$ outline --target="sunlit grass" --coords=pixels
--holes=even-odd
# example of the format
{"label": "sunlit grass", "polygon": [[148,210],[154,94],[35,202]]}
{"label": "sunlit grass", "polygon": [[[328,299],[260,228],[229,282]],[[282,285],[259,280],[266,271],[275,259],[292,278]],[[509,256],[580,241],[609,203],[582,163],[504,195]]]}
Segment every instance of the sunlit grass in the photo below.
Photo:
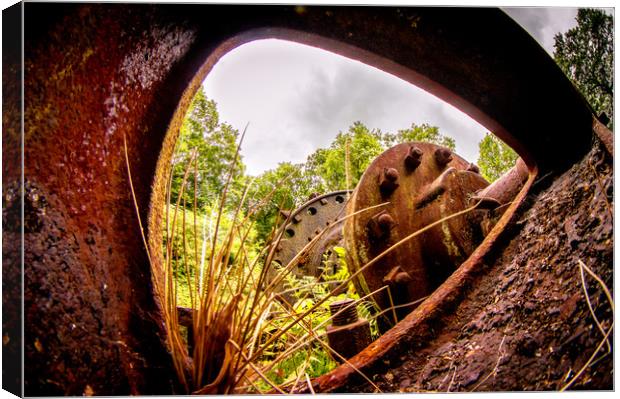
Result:
{"label": "sunlit grass", "polygon": [[[245,205],[250,187],[246,186],[238,204],[224,206],[234,169],[230,168],[225,186],[217,203],[200,211],[196,205],[197,179],[196,152],[192,152],[185,164],[180,192],[175,202],[171,204],[170,181],[168,186],[163,243],[160,248],[149,248],[161,251],[162,266],[154,266],[154,288],[162,303],[167,343],[178,379],[186,392],[195,394],[262,393],[267,391],[292,392],[301,384],[312,390],[308,379],[328,372],[339,363],[347,363],[378,391],[374,383],[326,343],[325,330],[334,316],[329,313],[329,304],[344,297],[352,298],[360,316],[369,320],[376,336],[376,320],[394,309],[373,310],[373,295],[390,288],[386,286],[360,297],[353,289],[352,280],[398,246],[438,224],[473,210],[477,205],[437,221],[407,236],[354,272],[349,272],[343,262],[340,274],[325,277],[338,285],[333,291],[326,289],[328,282],[294,277],[291,272],[328,229],[315,236],[288,264],[277,268],[274,274],[269,273],[270,268],[275,267],[274,252],[285,229],[273,230],[270,239],[275,244],[260,247],[253,242],[254,230],[252,215],[268,203],[275,189],[253,207]],[[178,306],[193,308],[191,328],[193,347],[188,351],[186,331],[179,325]],[[284,280],[295,293],[296,303],[291,305],[279,302],[277,289]],[[387,202],[349,214],[332,225],[337,226],[346,219],[384,207]],[[194,194],[193,201],[183,196],[186,190]],[[126,152],[127,167],[131,178],[129,159]]]}
{"label": "sunlit grass", "polygon": [[[156,290],[162,297],[165,324],[168,334],[167,342],[179,380],[188,393],[209,394],[275,391],[282,392],[281,385],[308,381],[309,376],[319,376],[338,365],[325,341],[324,328],[331,318],[327,312],[331,292],[315,284],[308,284],[313,288],[306,290],[291,278],[290,272],[299,260],[298,256],[268,280],[267,275],[272,263],[274,246],[259,248],[252,242],[253,232],[252,214],[269,201],[268,197],[259,202],[259,206],[249,210],[245,203],[249,187],[245,188],[240,203],[232,208],[225,207],[227,192],[234,170],[229,171],[227,182],[217,205],[207,209],[197,210],[195,194],[193,204],[187,202],[185,191],[196,193],[196,151],[186,161],[181,188],[175,203],[170,203],[171,193],[167,193],[165,229],[162,248],[163,278],[154,280]],[[194,345],[190,354],[178,317],[177,306],[193,308],[191,331]],[[285,278],[297,292],[298,302],[291,307],[277,301],[275,289]],[[272,238],[276,243],[281,239],[282,231],[273,230]],[[304,250],[309,250],[317,242],[313,239]],[[284,359],[284,353],[294,354]]]}

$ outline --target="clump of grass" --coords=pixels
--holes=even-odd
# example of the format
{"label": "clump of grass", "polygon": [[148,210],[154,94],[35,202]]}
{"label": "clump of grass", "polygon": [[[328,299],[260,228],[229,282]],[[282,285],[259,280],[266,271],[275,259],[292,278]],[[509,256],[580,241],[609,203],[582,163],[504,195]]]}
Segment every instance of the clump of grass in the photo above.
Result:
{"label": "clump of grass", "polygon": [[[268,203],[276,188],[252,208],[244,210],[250,186],[246,186],[238,205],[225,207],[244,130],[217,206],[214,209],[210,234],[204,235],[204,219],[202,225],[202,238],[200,243],[196,193],[198,183],[197,152],[193,151],[187,160],[180,191],[175,204],[171,204],[171,179],[168,183],[166,193],[165,228],[162,247],[162,265],[152,264],[154,289],[161,301],[168,346],[177,376],[186,393],[199,394],[219,394],[275,391],[280,393],[293,392],[301,385],[308,385],[310,392],[309,378],[329,372],[339,362],[347,363],[379,391],[373,382],[328,345],[325,336],[325,328],[335,315],[328,314],[329,303],[345,296],[354,298],[353,306],[357,306],[363,317],[373,321],[374,330],[377,335],[375,319],[393,311],[389,309],[371,315],[373,306],[372,297],[388,286],[361,297],[351,291],[351,281],[396,247],[439,223],[473,210],[477,205],[438,221],[406,237],[353,273],[345,273],[331,277],[323,276],[326,281],[295,279],[290,272],[328,230],[324,230],[308,243],[288,264],[269,272],[277,264],[272,260],[285,229],[272,231],[271,242],[276,243],[259,249],[252,244],[253,227],[252,216]],[[177,309],[180,304],[189,305],[193,309],[191,330],[193,346],[190,354]],[[279,302],[277,289],[282,281],[289,281],[290,289],[297,292],[297,301],[292,307]],[[384,203],[347,215],[338,222],[365,212],[384,207]],[[184,190],[193,184],[193,204],[186,204]],[[135,205],[137,210],[127,151],[125,146],[126,161]],[[151,257],[138,212],[138,219],[150,262]],[[328,290],[326,285],[336,285],[336,289]]]}
{"label": "clump of grass", "polygon": [[[278,361],[265,362],[271,347],[282,337],[288,338],[287,344],[279,352],[279,356],[295,347],[297,351],[292,363],[301,364],[294,382],[309,381],[308,371],[314,375],[323,374],[335,365],[326,351],[316,351],[312,349],[327,344],[316,342],[319,338],[314,330],[312,313],[330,297],[329,292],[317,303],[294,308],[287,308],[277,301],[275,289],[297,264],[299,256],[279,270],[273,279],[267,282],[267,275],[272,263],[275,246],[267,246],[256,252],[248,240],[252,235],[252,215],[270,199],[265,197],[254,209],[242,212],[249,188],[245,189],[240,202],[232,211],[225,208],[227,193],[234,171],[231,167],[215,214],[213,230],[208,242],[203,238],[203,251],[199,251],[196,203],[197,168],[196,151],[191,153],[186,165],[179,194],[175,204],[171,204],[171,181],[167,184],[166,197],[164,244],[161,248],[163,263],[159,265],[153,263],[140,218],[132,180],[126,144],[125,153],[130,185],[148,257],[154,269],[154,288],[161,301],[168,346],[179,382],[189,394],[217,394],[274,391],[284,393],[280,385],[291,381],[279,379],[271,373]],[[194,344],[190,354],[187,345],[187,330],[180,327],[178,309],[180,298],[193,309],[191,332]],[[193,212],[189,212],[183,191],[191,184],[192,171],[194,188]],[[281,239],[282,231],[273,233],[276,244]],[[304,249],[311,249],[320,235]],[[240,154],[238,146],[235,158]]]}

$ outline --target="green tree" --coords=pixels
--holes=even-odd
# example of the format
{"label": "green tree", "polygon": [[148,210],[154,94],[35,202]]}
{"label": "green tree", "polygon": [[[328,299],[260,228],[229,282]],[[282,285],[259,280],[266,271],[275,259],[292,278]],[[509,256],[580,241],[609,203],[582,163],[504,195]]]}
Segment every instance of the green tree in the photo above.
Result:
{"label": "green tree", "polygon": [[349,163],[351,185],[348,189],[353,189],[366,169],[374,159],[378,155],[384,150],[381,142],[382,134],[380,130],[376,129],[371,130],[357,120],[344,134],[340,131],[328,149],[319,149],[309,157],[307,165],[308,174],[320,176],[322,186],[328,191],[333,191],[346,189],[346,167],[345,163],[347,146],[348,141]]}
{"label": "green tree", "polygon": [[593,9],[579,9],[576,18],[577,26],[569,30],[564,34],[556,34],[554,48],[555,46],[554,57],[556,62],[577,88],[586,98],[597,114],[604,112],[610,119],[609,127],[613,129],[613,17],[606,14],[601,10]]}
{"label": "green tree", "polygon": [[[328,148],[319,148],[309,156],[304,164],[281,163],[276,169],[265,172],[255,179],[251,193],[251,202],[257,203],[275,188],[274,195],[267,204],[254,218],[259,239],[265,240],[279,218],[279,209],[289,210],[296,208],[308,200],[310,195],[315,193],[322,194],[332,191],[355,188],[362,175],[375,158],[387,148],[399,143],[413,141],[423,141],[439,144],[455,149],[454,139],[441,135],[437,127],[426,124],[419,125],[413,124],[407,129],[400,130],[395,134],[383,133],[378,129],[370,129],[358,121],[352,124],[346,132],[339,132]],[[349,157],[350,186],[347,188],[347,171],[346,160],[347,146]]]}
{"label": "green tree", "polygon": [[395,134],[382,132],[378,129],[370,129],[358,121],[353,123],[345,133],[340,132],[328,148],[318,149],[308,157],[305,166],[307,176],[313,180],[313,187],[320,192],[325,192],[346,189],[346,150],[348,142],[349,154],[350,189],[354,188],[364,172],[377,155],[398,143],[416,141],[428,142],[445,146],[453,150],[455,146],[455,140],[441,134],[438,127],[427,124],[418,125],[414,123],[407,129],[400,130]]}
{"label": "green tree", "polygon": [[430,125],[426,123],[419,125],[412,123],[410,127],[411,128],[400,130],[395,134],[387,133],[383,135],[383,143],[388,148],[396,144],[401,143],[415,141],[427,142],[444,146],[454,150],[455,148],[455,140],[440,133],[438,127]]}
{"label": "green tree", "polygon": [[[181,128],[173,163],[173,177],[171,191],[171,200],[174,204],[180,192],[183,176],[191,158],[193,151],[197,151],[196,162],[198,171],[196,192],[199,209],[219,198],[234,160],[236,151],[239,132],[230,125],[219,121],[219,115],[214,101],[207,98],[201,88],[192,101]],[[185,189],[185,201],[189,204],[193,204],[194,189],[192,172]],[[239,185],[239,180],[245,170],[240,156],[235,163],[235,179],[233,183],[235,187]],[[233,194],[239,190],[230,189]]]}
{"label": "green tree", "polygon": [[266,171],[253,180],[249,195],[249,205],[260,210],[253,215],[257,236],[257,240],[263,242],[267,239],[273,227],[284,219],[280,215],[280,210],[293,210],[305,202],[314,191],[313,182],[306,173],[303,165],[283,162],[274,169]]}
{"label": "green tree", "polygon": [[487,133],[483,139],[479,142],[479,156],[478,163],[482,176],[489,181],[492,182],[496,180],[503,174],[515,165],[518,156],[515,151],[491,133]]}

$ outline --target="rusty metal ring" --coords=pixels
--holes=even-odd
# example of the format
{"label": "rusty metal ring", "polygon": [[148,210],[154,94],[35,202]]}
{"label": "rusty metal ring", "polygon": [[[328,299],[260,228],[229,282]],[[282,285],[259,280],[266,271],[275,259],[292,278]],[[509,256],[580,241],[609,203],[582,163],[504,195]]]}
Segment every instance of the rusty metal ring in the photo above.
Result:
{"label": "rusty metal ring", "polygon": [[[25,180],[47,200],[45,213],[30,212],[26,217],[41,218],[40,229],[25,236],[26,278],[23,301],[32,305],[26,314],[26,395],[46,395],[55,388],[44,382],[50,379],[70,388],[63,394],[82,395],[80,381],[89,381],[97,394],[164,393],[173,370],[166,353],[159,304],[149,278],[161,279],[161,259],[155,258],[151,269],[143,243],[127,181],[122,136],[126,136],[136,197],[142,220],[148,220],[149,249],[159,249],[168,168],[181,121],[196,91],[219,57],[235,47],[255,39],[278,38],[316,46],[366,63],[411,82],[469,114],[518,151],[530,169],[530,180],[518,196],[522,199],[539,169],[541,174],[564,171],[590,148],[594,118],[588,105],[545,51],[519,26],[500,10],[480,8],[339,7],[71,4],[22,3],[27,30],[24,35],[24,162]],[[80,346],[93,339],[92,354],[102,359],[100,375],[76,366],[61,374],[47,363],[65,357],[79,364],[74,348],[46,342],[46,353],[36,351],[32,337],[70,333],[65,324],[51,322],[72,313],[86,322]],[[21,90],[10,90],[5,101],[3,153],[17,162],[3,164],[3,188],[19,184],[21,171],[19,167]],[[407,318],[402,325],[381,340],[396,343],[410,326],[425,324],[419,309]],[[395,346],[371,347],[351,361],[361,368]],[[98,341],[102,326],[126,340],[126,352],[106,341]],[[7,79],[20,80],[20,50],[7,60]],[[334,389],[345,373],[340,369],[318,381],[322,390]],[[513,214],[509,210],[475,254],[484,252]],[[98,291],[84,290],[84,283],[94,276],[107,286],[105,301]],[[18,235],[6,241],[6,251],[16,260],[22,252]],[[454,282],[475,265],[473,256],[448,280]],[[612,139],[606,129],[596,124],[597,133],[612,152]],[[48,254],[49,242],[55,243],[64,256],[62,262]],[[436,306],[451,295],[442,287],[432,295]],[[47,294],[62,300],[47,309],[41,302]],[[66,285],[59,288],[46,283],[52,278],[62,278]],[[90,307],[76,310],[72,300],[90,303]],[[425,305],[424,310],[432,313],[434,308]]]}

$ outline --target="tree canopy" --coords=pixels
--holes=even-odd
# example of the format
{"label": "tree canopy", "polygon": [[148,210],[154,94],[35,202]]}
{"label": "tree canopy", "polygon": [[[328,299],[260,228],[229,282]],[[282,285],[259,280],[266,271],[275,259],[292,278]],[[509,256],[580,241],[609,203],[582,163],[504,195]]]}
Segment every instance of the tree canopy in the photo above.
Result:
{"label": "tree canopy", "polygon": [[445,136],[439,133],[439,128],[425,123],[421,125],[419,125],[412,123],[408,129],[399,130],[396,134],[387,133],[383,135],[383,140],[384,146],[388,148],[396,144],[405,142],[418,141],[433,143],[447,147],[454,151],[455,147],[455,141],[452,137]]}
{"label": "tree canopy", "polygon": [[482,176],[490,182],[494,181],[515,165],[518,155],[506,144],[491,133],[487,133],[483,139],[479,142],[479,155],[478,164]]}
{"label": "tree canopy", "polygon": [[[207,99],[202,89],[200,89],[190,105],[189,111],[182,124],[173,162],[173,176],[171,188],[171,201],[175,202],[179,195],[184,174],[192,157],[193,151],[197,153],[195,157],[197,169],[197,184],[196,196],[199,209],[217,199],[221,193],[235,156],[239,132],[229,124],[220,122],[215,101]],[[185,190],[185,200],[188,204],[193,202],[194,192],[193,183],[194,175],[190,174]],[[235,175],[237,179],[244,173],[244,166],[240,156],[235,163]]]}
{"label": "tree canopy", "polygon": [[613,17],[600,10],[594,9],[579,9],[576,18],[577,26],[564,33],[555,35],[555,44],[554,59],[560,67],[585,97],[597,114],[604,113],[611,119],[607,126],[613,129]]}
{"label": "tree canopy", "polygon": [[[384,150],[381,141],[382,136],[380,130],[371,130],[357,120],[345,133],[339,132],[329,148],[318,150],[309,156],[306,164],[308,173],[320,176],[326,192],[347,189],[353,189],[372,160]],[[348,145],[349,159],[350,186],[346,187],[346,155]]]}
{"label": "tree canopy", "polygon": [[[228,192],[230,208],[237,204],[245,187],[250,184],[245,211],[261,205],[260,210],[252,215],[255,226],[257,242],[266,240],[271,230],[278,222],[280,210],[294,209],[308,200],[311,195],[346,189],[353,189],[371,162],[381,153],[391,146],[404,142],[421,141],[438,144],[455,149],[454,139],[441,134],[438,127],[424,123],[420,125],[413,123],[408,128],[392,133],[384,133],[378,129],[370,129],[361,122],[356,120],[345,132],[339,132],[328,148],[319,148],[309,155],[304,163],[296,164],[285,162],[255,177],[246,176],[242,157],[238,158],[234,166],[235,174]],[[201,88],[194,98],[183,122],[173,161],[173,176],[171,184],[171,202],[175,203],[180,193],[183,177],[193,156],[196,160],[196,168],[191,167],[184,191],[185,205],[193,208],[194,194],[194,168],[197,181],[196,187],[197,211],[204,212],[208,207],[216,205],[224,187],[235,156],[240,133],[228,124],[220,121],[216,103],[208,99]]]}

